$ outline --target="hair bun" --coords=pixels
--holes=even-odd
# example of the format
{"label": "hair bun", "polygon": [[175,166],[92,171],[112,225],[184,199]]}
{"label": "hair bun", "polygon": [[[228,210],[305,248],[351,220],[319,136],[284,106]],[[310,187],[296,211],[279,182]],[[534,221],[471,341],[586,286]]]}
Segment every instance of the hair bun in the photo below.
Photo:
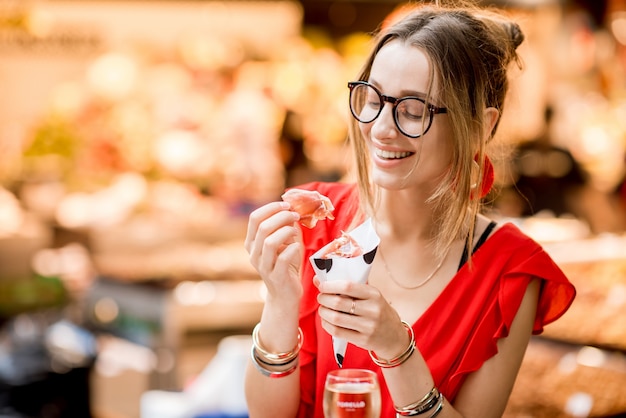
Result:
{"label": "hair bun", "polygon": [[513,57],[518,46],[524,41],[525,37],[519,24],[512,20],[510,20],[503,15],[492,11],[484,11],[476,16],[486,25],[492,36],[496,38],[495,42],[498,43],[506,42],[506,48]]}
{"label": "hair bun", "polygon": [[525,39],[524,35],[520,27],[517,23],[513,22],[507,22],[507,26],[506,28],[511,42],[515,51],[519,46]]}

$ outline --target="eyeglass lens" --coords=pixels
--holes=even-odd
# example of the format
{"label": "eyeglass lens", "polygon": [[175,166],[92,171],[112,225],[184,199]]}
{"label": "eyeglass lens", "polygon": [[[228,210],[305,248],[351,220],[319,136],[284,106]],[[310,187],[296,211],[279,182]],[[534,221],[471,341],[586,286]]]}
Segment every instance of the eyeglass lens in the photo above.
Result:
{"label": "eyeglass lens", "polygon": [[[400,131],[406,135],[415,137],[421,135],[428,128],[429,112],[424,102],[416,98],[402,98],[397,101],[394,106],[394,118]],[[351,88],[350,100],[351,111],[356,119],[360,122],[365,123],[371,122],[377,118],[381,112],[384,104],[383,99],[378,91],[368,84],[356,84]]]}

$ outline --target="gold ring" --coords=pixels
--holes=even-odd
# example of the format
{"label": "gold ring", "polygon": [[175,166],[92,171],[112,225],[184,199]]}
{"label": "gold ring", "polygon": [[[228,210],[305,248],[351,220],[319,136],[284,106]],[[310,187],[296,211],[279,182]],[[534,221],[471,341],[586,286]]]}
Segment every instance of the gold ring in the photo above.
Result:
{"label": "gold ring", "polygon": [[352,299],[352,302],[351,307],[349,313],[350,315],[354,315],[355,313],[356,304],[356,300],[354,299]]}

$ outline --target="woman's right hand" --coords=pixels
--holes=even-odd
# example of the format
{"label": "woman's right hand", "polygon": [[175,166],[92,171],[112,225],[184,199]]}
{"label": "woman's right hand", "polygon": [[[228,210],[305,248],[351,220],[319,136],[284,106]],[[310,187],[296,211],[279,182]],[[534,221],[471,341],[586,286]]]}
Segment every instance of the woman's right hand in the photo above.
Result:
{"label": "woman's right hand", "polygon": [[285,202],[272,202],[258,208],[250,214],[244,246],[250,257],[250,261],[265,283],[268,293],[268,299],[278,298],[284,301],[299,301],[303,291],[300,279],[300,268],[302,260],[302,247],[299,227],[296,223],[299,219],[298,213],[290,210],[290,205]]}
{"label": "woman's right hand", "polygon": [[[298,316],[303,289],[300,278],[300,269],[302,261],[302,241],[300,237],[299,214],[290,209],[289,203],[277,201],[265,205],[253,211],[250,215],[244,245],[252,265],[260,275],[267,289],[267,293],[257,332],[257,342],[266,351],[272,353],[284,353],[296,350],[299,345]],[[248,364],[245,381],[246,400],[251,416],[266,417],[277,417],[296,416],[300,402],[299,375],[298,362],[294,373],[279,379],[266,378],[250,360]],[[287,370],[284,365],[278,368],[270,366],[270,369]],[[289,363],[287,367],[290,371],[293,366]]]}

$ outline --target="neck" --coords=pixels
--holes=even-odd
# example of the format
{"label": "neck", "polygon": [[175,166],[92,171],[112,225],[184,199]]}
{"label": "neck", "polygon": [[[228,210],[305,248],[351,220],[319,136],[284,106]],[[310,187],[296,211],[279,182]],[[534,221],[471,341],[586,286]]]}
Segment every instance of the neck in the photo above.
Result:
{"label": "neck", "polygon": [[378,209],[376,217],[376,222],[378,233],[391,239],[403,240],[409,237],[420,240],[430,240],[435,232],[433,229],[433,214],[429,206],[425,203],[426,197],[420,196],[416,196],[413,191],[404,190],[400,191],[396,191],[382,190]]}

